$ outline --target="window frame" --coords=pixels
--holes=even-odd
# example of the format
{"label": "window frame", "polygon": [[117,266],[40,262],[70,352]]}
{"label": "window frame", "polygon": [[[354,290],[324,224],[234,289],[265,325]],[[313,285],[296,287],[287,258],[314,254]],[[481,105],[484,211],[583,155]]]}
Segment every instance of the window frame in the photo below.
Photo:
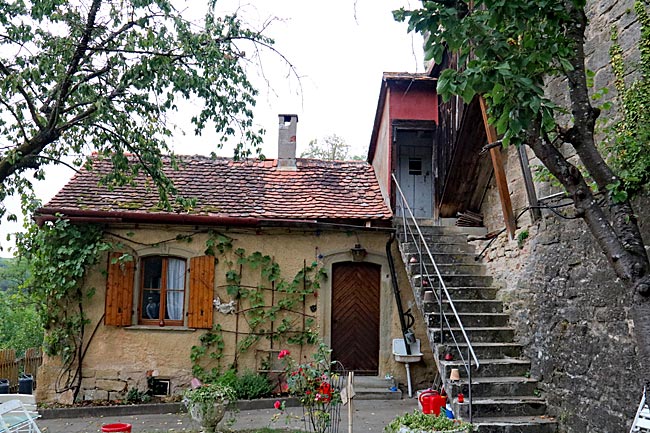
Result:
{"label": "window frame", "polygon": [[[181,256],[166,254],[150,254],[138,256],[138,268],[137,275],[139,280],[136,285],[138,291],[135,295],[137,306],[135,310],[136,318],[135,323],[138,325],[149,326],[153,325],[162,327],[169,326],[183,327],[187,326],[187,306],[189,293],[188,280],[188,258]],[[184,265],[183,286],[183,308],[181,320],[175,320],[165,319],[167,284],[167,277],[168,263],[169,259],[175,259],[183,261]],[[145,286],[144,276],[146,259],[160,258],[162,261],[161,278],[160,287],[156,288],[160,293],[160,300],[158,310],[159,319],[144,319],[144,312],[145,306],[144,302]]]}

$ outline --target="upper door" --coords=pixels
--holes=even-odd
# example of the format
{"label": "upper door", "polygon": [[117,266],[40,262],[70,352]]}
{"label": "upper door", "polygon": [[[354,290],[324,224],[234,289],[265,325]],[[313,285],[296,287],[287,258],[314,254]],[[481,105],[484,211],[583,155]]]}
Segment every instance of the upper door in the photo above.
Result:
{"label": "upper door", "polygon": [[376,375],[378,371],[379,347],[380,301],[380,278],[381,266],[376,264],[360,262],[343,262],[334,264],[332,270],[332,302],[331,333],[332,357],[343,364],[343,368],[362,374]]}
{"label": "upper door", "polygon": [[[398,172],[397,179],[404,194],[408,205],[416,218],[433,218],[433,193],[432,152],[433,134],[431,130],[396,130],[396,136],[398,159]],[[402,216],[402,210],[398,208],[396,213]]]}

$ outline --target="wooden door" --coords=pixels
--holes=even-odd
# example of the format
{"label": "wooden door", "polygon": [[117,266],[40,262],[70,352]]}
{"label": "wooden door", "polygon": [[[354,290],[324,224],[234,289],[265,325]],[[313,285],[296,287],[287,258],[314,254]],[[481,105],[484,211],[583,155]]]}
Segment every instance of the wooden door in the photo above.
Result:
{"label": "wooden door", "polygon": [[378,371],[379,345],[380,301],[380,275],[381,267],[375,264],[352,262],[342,262],[333,265],[332,288],[332,353],[333,359],[341,362],[345,369],[354,371],[363,374],[376,375]]}
{"label": "wooden door", "polygon": [[[432,164],[432,148],[430,143],[432,135],[430,131],[417,131],[408,130],[399,132],[397,143],[399,149],[398,168],[398,181],[408,204],[416,218],[431,218],[433,214],[433,187]],[[398,214],[402,217],[402,210],[398,208]]]}

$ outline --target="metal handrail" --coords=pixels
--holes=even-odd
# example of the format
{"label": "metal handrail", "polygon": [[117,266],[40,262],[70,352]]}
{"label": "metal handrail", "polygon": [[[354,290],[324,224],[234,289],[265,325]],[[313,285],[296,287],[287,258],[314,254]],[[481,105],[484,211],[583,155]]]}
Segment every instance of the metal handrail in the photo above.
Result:
{"label": "metal handrail", "polygon": [[[443,321],[445,322],[463,363],[468,376],[469,385],[470,421],[471,423],[471,406],[472,402],[471,389],[471,374],[472,358],[477,368],[480,366],[480,362],[476,354],[444,281],[435,260],[413,213],[407,202],[402,190],[394,174],[391,174],[392,178],[399,194],[400,202],[403,212],[402,218],[404,234],[413,238],[419,256],[420,272],[420,284],[422,289],[425,276],[431,290],[433,289],[432,276],[424,265],[422,258],[423,254],[422,245],[435,270],[434,278],[437,277],[439,290],[439,294],[434,291],[439,306],[440,322],[441,342],[443,342],[444,325]],[[443,309],[443,293],[452,311],[464,340],[467,346],[467,361],[465,358],[454,333],[451,328],[448,318]],[[413,225],[417,231],[417,239],[410,226],[406,224],[407,216],[404,212],[404,210],[408,211],[409,217]]]}

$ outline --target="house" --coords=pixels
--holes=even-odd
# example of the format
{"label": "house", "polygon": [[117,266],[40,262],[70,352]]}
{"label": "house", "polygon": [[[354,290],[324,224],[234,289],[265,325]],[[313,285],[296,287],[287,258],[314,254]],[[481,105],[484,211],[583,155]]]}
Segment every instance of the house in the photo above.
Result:
{"label": "house", "polygon": [[[393,213],[385,201],[372,166],[365,162],[322,161],[295,158],[297,115],[279,115],[279,158],[275,160],[241,160],[180,155],[176,171],[165,160],[165,170],[183,197],[196,199],[190,208],[160,209],[157,192],[142,176],[131,185],[110,189],[97,182],[110,168],[110,162],[96,157],[92,171],[82,170],[35,216],[41,225],[61,217],[73,224],[99,224],[113,247],[86,276],[84,290],[96,289],[96,293],[82,305],[89,322],[84,338],[85,352],[78,374],[82,377],[78,398],[89,400],[123,398],[129,389],[147,390],[147,380],[154,381],[159,394],[176,394],[187,387],[197,368],[217,372],[234,365],[239,370],[278,371],[277,352],[289,348],[297,359],[304,360],[315,350],[313,343],[322,339],[346,369],[373,376],[395,375],[403,381],[404,370],[392,361],[392,339],[400,336],[386,248],[391,238]],[[40,372],[38,391],[40,401],[70,401],[71,393],[57,393],[57,381],[62,369],[57,359],[47,358]],[[432,370],[423,363],[414,372],[415,380]],[[404,305],[414,304],[410,290],[404,292]],[[423,325],[417,334],[426,339]],[[195,356],[197,348],[206,351]]]}

